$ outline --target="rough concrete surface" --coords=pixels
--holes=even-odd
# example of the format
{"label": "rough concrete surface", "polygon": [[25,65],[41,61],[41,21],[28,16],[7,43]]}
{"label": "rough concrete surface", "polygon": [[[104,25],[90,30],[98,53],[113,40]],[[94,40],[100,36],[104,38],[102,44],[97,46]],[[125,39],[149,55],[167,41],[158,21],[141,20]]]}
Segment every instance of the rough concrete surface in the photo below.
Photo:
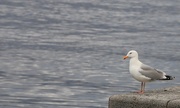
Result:
{"label": "rough concrete surface", "polygon": [[180,108],[180,86],[175,86],[177,87],[171,87],[159,90],[156,90],[148,91],[143,94],[132,93],[126,94],[114,95],[109,98],[109,108]]}

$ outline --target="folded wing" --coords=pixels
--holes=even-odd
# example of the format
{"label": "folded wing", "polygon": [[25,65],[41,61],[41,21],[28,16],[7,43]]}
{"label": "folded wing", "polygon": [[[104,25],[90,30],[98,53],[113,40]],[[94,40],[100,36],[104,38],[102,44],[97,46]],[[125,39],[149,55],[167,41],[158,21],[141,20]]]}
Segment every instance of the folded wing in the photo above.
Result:
{"label": "folded wing", "polygon": [[166,76],[165,72],[162,71],[151,67],[147,65],[143,64],[142,64],[139,71],[141,74],[147,77],[152,79],[153,80],[159,80],[167,78],[166,77],[165,74]]}

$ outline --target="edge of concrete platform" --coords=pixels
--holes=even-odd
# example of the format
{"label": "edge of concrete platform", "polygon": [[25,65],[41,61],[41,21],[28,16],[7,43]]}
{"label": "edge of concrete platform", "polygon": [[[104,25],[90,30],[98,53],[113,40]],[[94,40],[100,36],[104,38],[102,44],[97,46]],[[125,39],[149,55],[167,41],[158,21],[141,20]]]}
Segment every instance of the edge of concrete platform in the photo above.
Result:
{"label": "edge of concrete platform", "polygon": [[142,94],[132,93],[126,94],[114,95],[109,98],[109,103],[108,108],[180,108],[180,86],[174,86],[176,87],[172,87],[156,90],[147,91],[146,93]]}

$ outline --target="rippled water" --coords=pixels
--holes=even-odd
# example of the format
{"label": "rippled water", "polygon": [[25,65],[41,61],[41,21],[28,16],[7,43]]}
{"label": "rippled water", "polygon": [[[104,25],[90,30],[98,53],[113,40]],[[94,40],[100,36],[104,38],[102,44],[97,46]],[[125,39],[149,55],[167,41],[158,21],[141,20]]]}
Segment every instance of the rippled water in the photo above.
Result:
{"label": "rippled water", "polygon": [[178,85],[180,81],[179,77],[180,55],[179,46],[180,48],[180,2],[177,0],[145,0],[58,0],[1,0],[0,3],[0,64],[0,107],[3,108],[87,108],[107,108],[108,104],[108,99],[111,95],[131,92],[139,89],[140,83],[134,80],[130,75],[128,71],[128,61],[122,60],[122,56],[126,54],[129,50],[134,49],[138,51],[142,62],[165,71],[169,74],[176,76],[176,80],[165,82],[154,82],[147,85],[146,89],[149,90]]}

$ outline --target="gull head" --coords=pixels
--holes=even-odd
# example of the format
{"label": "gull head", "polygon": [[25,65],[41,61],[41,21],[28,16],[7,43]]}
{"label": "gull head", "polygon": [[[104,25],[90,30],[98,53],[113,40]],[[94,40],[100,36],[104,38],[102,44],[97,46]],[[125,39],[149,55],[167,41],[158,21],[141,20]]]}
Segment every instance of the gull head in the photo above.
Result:
{"label": "gull head", "polygon": [[127,55],[123,57],[124,60],[128,58],[131,58],[138,57],[138,55],[137,51],[133,50],[132,50],[128,52]]}

